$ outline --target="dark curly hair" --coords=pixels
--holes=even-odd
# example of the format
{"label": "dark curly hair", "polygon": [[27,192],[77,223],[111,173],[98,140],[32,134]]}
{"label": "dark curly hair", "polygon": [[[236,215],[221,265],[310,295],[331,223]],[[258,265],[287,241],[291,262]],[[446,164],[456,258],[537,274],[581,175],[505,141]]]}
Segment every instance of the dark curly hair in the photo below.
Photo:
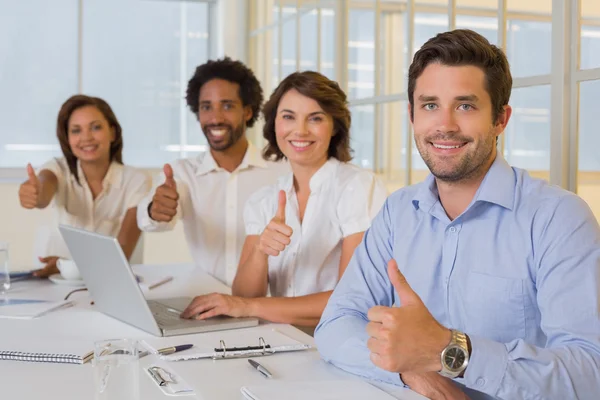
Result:
{"label": "dark curly hair", "polygon": [[263,129],[263,137],[269,142],[263,151],[263,159],[278,161],[285,157],[277,145],[275,129],[275,121],[278,107],[282,97],[290,90],[295,89],[301,94],[316,101],[326,114],[332,116],[334,125],[332,136],[328,151],[328,158],[333,157],[342,162],[349,162],[352,158],[352,150],[350,146],[350,136],[351,114],[349,110],[346,95],[336,82],[317,72],[312,71],[294,72],[284,79],[274,91],[262,109],[265,121]]}
{"label": "dark curly hair", "polygon": [[75,177],[77,182],[80,183],[79,177],[77,171],[77,158],[71,149],[68,139],[68,126],[70,118],[73,112],[83,107],[92,106],[96,108],[101,112],[111,128],[113,128],[115,133],[115,140],[111,143],[110,150],[110,160],[123,164],[122,157],[123,142],[121,126],[109,104],[104,99],[79,94],[71,97],[63,104],[58,114],[57,123],[57,137],[59,141],[62,152],[67,162],[70,171]]}
{"label": "dark curly hair", "polygon": [[252,71],[241,62],[232,60],[228,57],[218,60],[211,60],[197,67],[193,76],[188,83],[186,98],[187,103],[193,113],[198,117],[199,105],[199,94],[203,85],[209,81],[215,79],[222,79],[239,85],[239,93],[243,106],[250,106],[252,111],[252,116],[246,123],[246,127],[252,127],[258,118],[260,109],[263,101],[263,92],[259,82]]}

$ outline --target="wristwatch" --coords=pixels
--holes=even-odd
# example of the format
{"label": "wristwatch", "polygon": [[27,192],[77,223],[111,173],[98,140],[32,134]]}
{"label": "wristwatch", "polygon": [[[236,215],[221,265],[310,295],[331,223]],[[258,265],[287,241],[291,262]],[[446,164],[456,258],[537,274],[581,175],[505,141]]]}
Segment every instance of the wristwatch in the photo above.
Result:
{"label": "wristwatch", "polygon": [[458,377],[466,368],[468,364],[470,353],[469,355],[468,337],[463,333],[456,330],[451,330],[451,340],[447,347],[441,352],[441,362],[442,368],[439,372],[441,375],[452,379]]}

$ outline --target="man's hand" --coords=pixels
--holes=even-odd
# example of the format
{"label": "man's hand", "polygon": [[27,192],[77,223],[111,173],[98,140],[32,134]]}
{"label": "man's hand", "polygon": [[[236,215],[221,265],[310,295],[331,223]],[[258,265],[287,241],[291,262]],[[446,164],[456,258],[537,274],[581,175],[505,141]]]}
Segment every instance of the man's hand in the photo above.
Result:
{"label": "man's hand", "polygon": [[436,321],[418,296],[412,289],[398,268],[394,258],[388,264],[388,274],[401,302],[400,307],[392,307],[376,306],[371,308],[368,313],[369,322],[366,329],[370,337],[367,341],[367,345],[371,352],[371,360],[377,366],[385,370],[401,373],[412,372],[436,372],[441,370],[440,353],[451,341],[451,332]]}
{"label": "man's hand", "polygon": [[149,212],[150,218],[156,221],[163,222],[170,222],[177,213],[177,209],[179,196],[177,192],[176,184],[172,168],[169,164],[165,164],[163,169],[166,178],[164,184],[158,187],[153,197]]}
{"label": "man's hand", "polygon": [[275,215],[266,227],[260,236],[258,246],[258,250],[266,255],[277,256],[284,250],[286,246],[290,244],[293,231],[285,222],[286,193],[282,190],[278,193],[278,208]]}
{"label": "man's hand", "polygon": [[436,372],[416,373],[408,373],[401,374],[402,381],[411,388],[410,389],[432,400],[469,400],[468,396],[450,379],[440,375]]}
{"label": "man's hand", "polygon": [[195,297],[181,315],[182,318],[186,318],[205,319],[219,315],[227,315],[233,317],[244,317],[251,316],[251,299],[234,296],[218,293],[214,293]]}
{"label": "man's hand", "polygon": [[28,180],[24,182],[20,185],[19,192],[19,198],[21,206],[27,209],[37,208],[39,205],[42,191],[41,190],[41,184],[31,164],[27,164],[27,168]]}
{"label": "man's hand", "polygon": [[59,257],[55,256],[50,256],[46,257],[38,257],[39,261],[45,264],[43,268],[35,271],[32,274],[36,277],[42,278],[46,278],[50,276],[59,272],[57,265],[57,261]]}

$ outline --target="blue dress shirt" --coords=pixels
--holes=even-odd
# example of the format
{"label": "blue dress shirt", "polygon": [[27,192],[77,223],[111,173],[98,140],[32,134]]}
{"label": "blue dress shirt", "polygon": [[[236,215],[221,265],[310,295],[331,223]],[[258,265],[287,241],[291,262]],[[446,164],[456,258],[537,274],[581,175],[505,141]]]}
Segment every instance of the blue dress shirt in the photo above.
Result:
{"label": "blue dress shirt", "polygon": [[387,275],[387,263],[393,256],[410,285],[441,325],[468,333],[472,343],[472,355],[464,377],[455,379],[473,399],[600,399],[600,227],[586,203],[576,195],[529,176],[525,171],[512,167],[499,155],[488,172],[468,208],[452,222],[440,203],[434,178],[430,176],[423,182],[400,190],[391,195],[365,235],[330,299],[315,334],[316,343],[323,358],[338,367],[367,378],[401,385],[399,374],[385,371],[372,364],[366,344],[368,336],[365,330],[368,310],[375,305],[392,306],[400,302]]}

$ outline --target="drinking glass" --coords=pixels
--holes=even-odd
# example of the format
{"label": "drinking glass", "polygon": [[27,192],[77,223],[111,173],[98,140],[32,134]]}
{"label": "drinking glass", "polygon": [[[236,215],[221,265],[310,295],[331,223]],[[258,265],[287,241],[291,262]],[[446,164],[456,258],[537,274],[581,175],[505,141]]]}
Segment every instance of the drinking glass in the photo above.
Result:
{"label": "drinking glass", "polygon": [[9,246],[8,242],[4,242],[0,241],[0,294],[5,294],[9,290],[11,285],[10,278],[9,258],[9,254],[8,252]]}
{"label": "drinking glass", "polygon": [[139,400],[139,362],[138,345],[137,341],[128,339],[115,339],[95,342],[93,365],[95,386],[95,400]]}

